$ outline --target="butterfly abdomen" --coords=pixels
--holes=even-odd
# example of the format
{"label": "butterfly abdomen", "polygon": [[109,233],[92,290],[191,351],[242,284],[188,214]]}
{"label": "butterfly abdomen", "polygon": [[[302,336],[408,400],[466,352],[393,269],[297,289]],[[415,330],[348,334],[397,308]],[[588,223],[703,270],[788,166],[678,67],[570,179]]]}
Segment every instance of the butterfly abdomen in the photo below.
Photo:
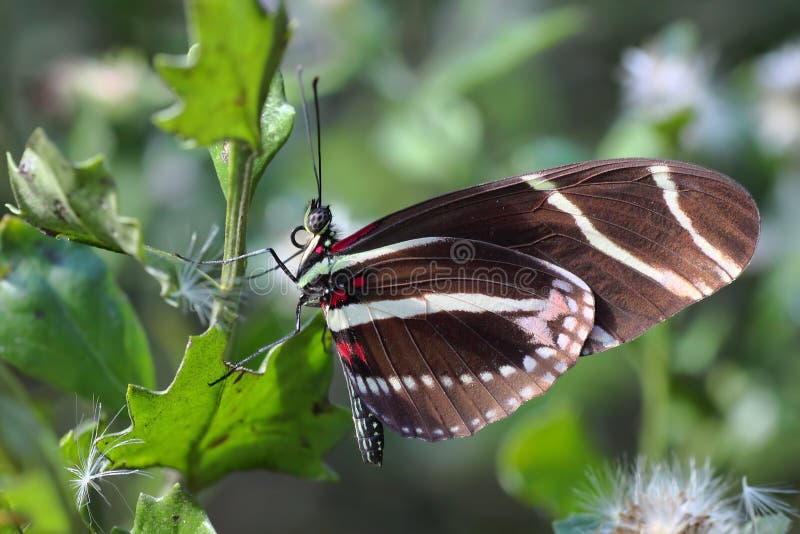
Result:
{"label": "butterfly abdomen", "polygon": [[349,380],[346,380],[349,393],[355,430],[358,446],[362,456],[362,460],[366,463],[380,466],[382,462],[384,439],[383,427],[381,423],[377,418],[366,406],[358,396]]}

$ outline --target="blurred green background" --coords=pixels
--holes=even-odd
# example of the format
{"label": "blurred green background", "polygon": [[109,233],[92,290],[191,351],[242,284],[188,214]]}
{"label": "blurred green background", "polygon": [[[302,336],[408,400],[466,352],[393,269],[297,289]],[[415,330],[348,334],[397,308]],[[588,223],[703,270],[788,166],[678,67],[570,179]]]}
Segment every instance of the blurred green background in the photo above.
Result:
{"label": "blurred green background", "polygon": [[[583,360],[546,395],[469,439],[431,444],[388,436],[385,466],[380,471],[362,465],[353,440],[344,440],[328,458],[342,481],[327,485],[264,472],[236,473],[198,496],[220,532],[367,532],[379,527],[386,532],[541,531],[570,508],[574,482],[589,465],[636,454],[708,458],[724,473],[756,483],[778,483],[800,488],[800,246],[800,8],[798,1],[686,0],[659,3],[622,1],[424,1],[288,0],[294,31],[284,62],[288,99],[297,105],[296,64],[321,77],[325,201],[333,206],[334,221],[344,233],[388,212],[459,187],[583,159],[624,156],[666,157],[701,163],[730,175],[751,190],[762,211],[763,233],[754,261],[739,281],[633,343]],[[150,115],[170,102],[170,96],[149,67],[153,54],[186,52],[184,10],[180,0],[1,1],[0,11],[0,147],[18,156],[34,127],[42,125],[74,161],[104,151],[120,188],[121,212],[143,219],[148,243],[167,250],[184,250],[193,231],[203,235],[224,221],[224,203],[207,152],[185,150],[151,124]],[[254,201],[248,248],[271,245],[289,253],[288,233],[299,223],[314,184],[301,122],[269,168]],[[188,335],[203,330],[194,318],[162,303],[155,283],[127,258],[102,254],[143,319],[156,360],[159,389],[172,379]],[[249,297],[239,345],[241,355],[289,330],[297,294],[289,290]],[[27,380],[38,409],[60,435],[77,423],[75,398]],[[131,506],[139,489],[158,495],[172,474],[122,484]],[[129,526],[132,515],[124,506],[96,507],[103,523]],[[339,405],[348,403],[339,368],[330,393]],[[12,202],[6,179],[0,181],[0,203]]]}

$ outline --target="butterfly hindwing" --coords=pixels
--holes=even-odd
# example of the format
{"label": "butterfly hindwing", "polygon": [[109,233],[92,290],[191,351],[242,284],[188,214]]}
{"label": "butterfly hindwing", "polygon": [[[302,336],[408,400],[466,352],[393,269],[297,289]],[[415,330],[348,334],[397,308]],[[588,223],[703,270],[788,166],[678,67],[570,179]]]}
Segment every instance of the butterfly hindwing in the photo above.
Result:
{"label": "butterfly hindwing", "polygon": [[484,241],[537,257],[563,268],[584,280],[594,293],[596,302],[595,325],[583,350],[585,354],[601,351],[632,339],[692,303],[707,296],[735,279],[751,259],[759,232],[759,214],[753,199],[740,185],[724,175],[696,165],[661,160],[623,159],[579,163],[480,185],[423,202],[379,220],[335,244],[332,253],[348,255],[362,253],[405,240],[436,236]]}
{"label": "butterfly hindwing", "polygon": [[594,322],[594,297],[584,281],[545,261],[486,242],[449,238],[423,238],[353,254],[342,254],[335,259],[331,271],[336,290],[323,308],[347,376],[355,392],[380,421],[404,435],[433,440],[470,435],[488,423],[508,416],[523,402],[546,391],[555,379],[575,363]]}

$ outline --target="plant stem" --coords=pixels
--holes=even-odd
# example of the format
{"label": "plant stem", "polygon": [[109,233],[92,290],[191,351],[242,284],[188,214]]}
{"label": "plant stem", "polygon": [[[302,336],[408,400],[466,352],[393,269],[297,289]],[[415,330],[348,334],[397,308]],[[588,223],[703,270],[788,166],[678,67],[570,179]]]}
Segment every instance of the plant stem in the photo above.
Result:
{"label": "plant stem", "polygon": [[667,444],[669,408],[669,347],[670,343],[669,326],[665,324],[661,324],[646,335],[641,338],[641,343],[643,355],[639,363],[639,367],[642,401],[642,409],[639,445],[640,453],[656,460],[663,458],[667,448]]}
{"label": "plant stem", "polygon": [[[230,144],[228,167],[228,181],[223,259],[228,259],[244,254],[246,250],[247,219],[252,193],[254,152],[247,143],[231,139]],[[212,324],[218,323],[226,330],[230,330],[236,318],[239,298],[239,283],[243,278],[246,271],[246,260],[242,260],[222,265],[220,284],[222,297],[215,302],[212,317]]]}

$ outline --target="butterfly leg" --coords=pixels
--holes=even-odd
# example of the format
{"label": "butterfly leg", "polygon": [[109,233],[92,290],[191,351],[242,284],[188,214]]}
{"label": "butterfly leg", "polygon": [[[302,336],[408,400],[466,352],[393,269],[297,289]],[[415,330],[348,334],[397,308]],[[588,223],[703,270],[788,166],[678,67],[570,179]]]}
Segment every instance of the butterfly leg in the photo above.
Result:
{"label": "butterfly leg", "polygon": [[275,347],[282,344],[298,334],[301,330],[301,314],[303,305],[307,302],[304,294],[299,300],[296,309],[296,318],[294,331],[271,343],[260,348],[256,351],[238,362],[234,362],[224,361],[225,365],[230,369],[222,376],[209,383],[209,386],[212,386],[227,379],[233,374],[237,372],[248,372],[253,373],[252,369],[243,366],[248,362]]}
{"label": "butterfly leg", "polygon": [[327,321],[323,325],[323,330],[321,336],[321,341],[323,348],[326,352],[330,350],[331,346],[330,342],[331,336],[329,336],[330,332],[328,328]]}

